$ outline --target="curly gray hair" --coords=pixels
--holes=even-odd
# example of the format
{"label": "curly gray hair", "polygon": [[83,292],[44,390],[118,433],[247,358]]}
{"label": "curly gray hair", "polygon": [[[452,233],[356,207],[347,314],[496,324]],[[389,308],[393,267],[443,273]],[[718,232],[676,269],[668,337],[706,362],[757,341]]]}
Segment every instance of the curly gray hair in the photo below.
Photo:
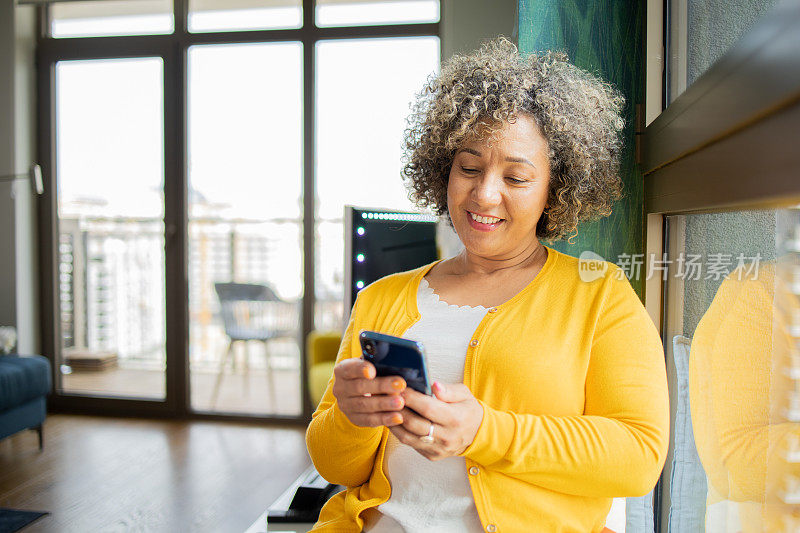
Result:
{"label": "curly gray hair", "polygon": [[548,144],[551,176],[547,206],[537,225],[537,237],[552,241],[576,235],[578,223],[609,215],[614,201],[621,197],[621,183],[618,172],[620,163],[623,96],[607,83],[568,62],[566,54],[558,52],[535,53],[525,58],[519,56],[516,46],[502,37],[484,45],[472,55],[454,56],[443,66],[440,74],[428,80],[413,105],[405,136],[405,150],[403,176],[410,190],[409,196],[419,207],[429,207],[440,216],[447,213],[447,184],[455,153],[465,142],[494,135],[505,122],[512,122],[523,113],[533,116]]}

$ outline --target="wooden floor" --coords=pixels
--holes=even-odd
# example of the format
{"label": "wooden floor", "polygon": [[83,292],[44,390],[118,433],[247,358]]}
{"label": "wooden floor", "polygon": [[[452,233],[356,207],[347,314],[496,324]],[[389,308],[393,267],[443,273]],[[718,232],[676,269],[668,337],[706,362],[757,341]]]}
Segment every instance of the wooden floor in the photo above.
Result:
{"label": "wooden floor", "polygon": [[246,530],[267,507],[309,464],[302,428],[201,421],[170,421],[108,418],[68,415],[50,415],[45,424],[45,450],[39,451],[35,432],[27,431],[0,441],[0,506],[51,512],[27,528],[24,532],[114,532],[131,531],[164,532],[241,532]]}

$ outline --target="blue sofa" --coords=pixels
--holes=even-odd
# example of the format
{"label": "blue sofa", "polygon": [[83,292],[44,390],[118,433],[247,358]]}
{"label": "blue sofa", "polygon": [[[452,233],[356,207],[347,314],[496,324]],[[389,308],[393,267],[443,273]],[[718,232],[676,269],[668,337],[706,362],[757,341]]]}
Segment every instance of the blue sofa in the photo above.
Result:
{"label": "blue sofa", "polygon": [[40,450],[43,446],[43,434],[42,427],[46,414],[46,397],[50,391],[51,381],[50,364],[47,358],[37,355],[29,356],[8,355],[0,357],[0,440],[25,429],[33,429],[38,432]]}

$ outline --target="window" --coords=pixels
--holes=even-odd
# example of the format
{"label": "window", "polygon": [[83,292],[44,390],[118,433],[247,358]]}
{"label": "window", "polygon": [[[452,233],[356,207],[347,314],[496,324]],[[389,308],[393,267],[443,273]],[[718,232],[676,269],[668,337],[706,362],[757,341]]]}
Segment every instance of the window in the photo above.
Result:
{"label": "window", "polygon": [[741,531],[793,531],[798,530],[796,468],[800,435],[798,351],[800,308],[799,183],[800,159],[795,146],[800,113],[795,101],[786,97],[800,92],[800,79],[785,74],[800,69],[800,57],[796,53],[800,7],[795,3],[764,1],[723,10],[721,2],[670,2],[666,31],[669,73],[665,85],[669,105],[645,130],[642,143],[649,258],[653,280],[646,287],[647,306],[661,327],[666,357],[672,416],[670,450],[656,494],[656,531],[683,528],[729,533]]}
{"label": "window", "polygon": [[68,393],[85,393],[132,397],[165,398],[164,224],[163,179],[164,172],[163,103],[163,63],[160,57],[64,61],[56,63],[58,200],[58,264],[60,296],[61,342],[59,367],[63,373],[62,390]]}
{"label": "window", "polygon": [[192,32],[233,31],[268,29],[299,28],[302,24],[302,6],[300,0],[274,0],[270,1],[256,0],[189,0],[188,30]]}
{"label": "window", "polygon": [[[435,0],[382,2],[313,2],[294,0],[191,0],[175,4],[169,0],[114,0],[106,2],[54,2],[49,9],[50,35],[40,42],[40,81],[58,96],[54,110],[44,101],[44,112],[58,117],[58,130],[42,131],[43,154],[55,148],[56,160],[43,163],[57,183],[52,216],[59,228],[43,267],[60,281],[47,296],[61,312],[48,317],[54,335],[47,349],[61,366],[54,403],[64,408],[100,404],[106,412],[172,411],[286,419],[308,416],[312,407],[304,394],[305,336],[313,329],[342,328],[343,205],[349,203],[379,208],[410,208],[400,175],[400,153],[405,119],[413,95],[439,66],[439,2]],[[79,364],[78,354],[102,359],[104,353],[115,362],[90,375]]]}
{"label": "window", "polygon": [[110,0],[105,2],[89,1],[66,2],[54,4],[51,9],[51,35],[58,38],[164,34],[172,33],[174,25],[172,0]]}
{"label": "window", "polygon": [[317,25],[321,27],[340,26],[352,26],[372,24],[378,25],[385,24],[417,23],[424,22],[437,22],[439,18],[439,2],[435,0],[316,0],[316,17]]}
{"label": "window", "polygon": [[[257,43],[192,46],[189,50],[188,120],[189,158],[189,343],[192,405],[195,410],[268,414],[300,415],[302,410],[300,374],[300,304],[302,296],[302,45],[297,42]],[[216,285],[220,283],[239,283],[268,287],[279,298],[271,302],[229,303]],[[256,323],[248,341],[229,344],[233,327]],[[228,305],[235,309],[233,325],[225,320]],[[245,310],[259,316],[241,316]]]}
{"label": "window", "polygon": [[665,278],[666,298],[665,343],[675,430],[663,480],[664,509],[680,508],[682,514],[704,520],[707,531],[795,531],[798,525],[791,506],[800,495],[792,487],[792,457],[800,453],[800,415],[794,378],[800,375],[800,362],[794,342],[800,326],[800,301],[795,280],[800,273],[797,237],[800,233],[800,212],[796,209],[768,209],[668,216],[667,227],[669,273]]}
{"label": "window", "polygon": [[668,86],[669,104],[695,82],[760,20],[779,0],[759,0],[739,3],[735,7],[727,3],[713,0],[668,0],[669,18],[669,75]]}

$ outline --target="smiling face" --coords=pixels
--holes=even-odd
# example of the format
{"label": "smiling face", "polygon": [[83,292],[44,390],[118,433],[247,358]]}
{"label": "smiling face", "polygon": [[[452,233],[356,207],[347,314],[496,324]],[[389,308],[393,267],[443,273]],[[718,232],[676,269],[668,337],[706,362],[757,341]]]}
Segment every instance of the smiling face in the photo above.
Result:
{"label": "smiling face", "polygon": [[537,248],[536,226],[546,205],[550,178],[548,141],[543,137],[533,117],[521,114],[514,123],[504,123],[502,129],[490,140],[477,140],[465,143],[456,153],[449,176],[447,195],[449,213],[456,231],[467,252],[482,258],[494,260],[513,259]]}

